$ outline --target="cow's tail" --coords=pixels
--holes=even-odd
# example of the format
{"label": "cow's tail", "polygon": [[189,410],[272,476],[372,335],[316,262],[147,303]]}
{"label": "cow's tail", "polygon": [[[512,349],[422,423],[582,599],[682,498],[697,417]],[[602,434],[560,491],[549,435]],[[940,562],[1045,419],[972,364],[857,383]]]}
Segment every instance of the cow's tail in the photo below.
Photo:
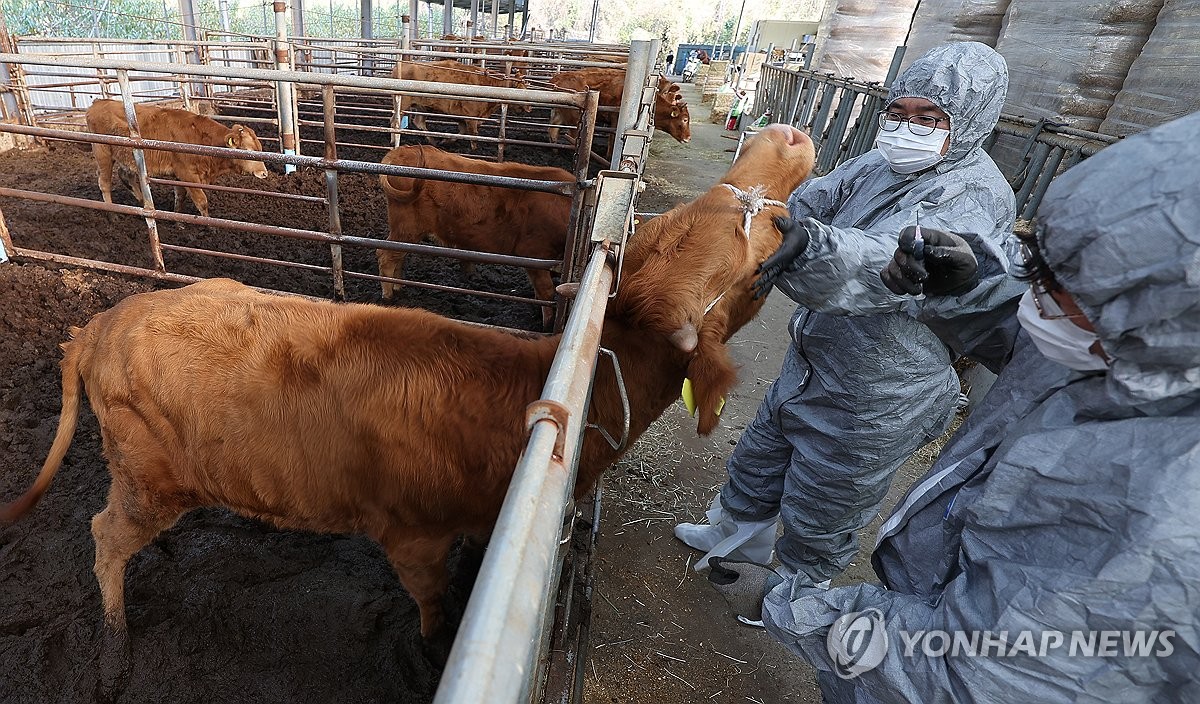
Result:
{"label": "cow's tail", "polygon": [[[382,188],[389,199],[404,203],[414,202],[420,194],[425,180],[415,178],[390,175],[381,175],[380,180]],[[417,153],[416,163],[408,164],[390,164],[394,165],[404,165],[425,168],[426,164],[424,144],[414,146],[402,147],[398,149],[415,149]]]}
{"label": "cow's tail", "polygon": [[[34,507],[49,486],[71,443],[77,422],[82,394],[79,361],[82,345],[74,341],[62,344],[65,354],[62,364],[62,407],[57,431],[49,453],[33,485],[22,495],[13,502],[0,506],[0,526],[13,523]],[[77,328],[72,328],[72,338],[81,331]]]}

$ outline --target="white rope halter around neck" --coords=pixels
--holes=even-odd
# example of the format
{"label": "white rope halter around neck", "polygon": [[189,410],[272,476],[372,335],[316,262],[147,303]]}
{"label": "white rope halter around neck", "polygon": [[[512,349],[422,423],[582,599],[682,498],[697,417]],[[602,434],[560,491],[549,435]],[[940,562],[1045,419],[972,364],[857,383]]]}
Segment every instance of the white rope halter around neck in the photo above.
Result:
{"label": "white rope halter around neck", "polygon": [[723,186],[730,190],[741,205],[744,214],[743,225],[743,231],[748,241],[750,237],[750,229],[752,218],[769,206],[787,207],[786,203],[777,200],[766,198],[766,188],[762,185],[757,185],[745,190],[740,189],[732,184],[724,183]]}
{"label": "white rope halter around neck", "polygon": [[[745,190],[739,188],[731,184],[723,183],[724,187],[730,190],[740,204],[744,215],[743,222],[743,232],[748,242],[750,238],[750,230],[753,217],[757,215],[770,206],[787,207],[786,203],[777,200],[766,198],[766,187],[762,185],[757,185]],[[705,315],[724,297],[724,291],[705,308]]]}

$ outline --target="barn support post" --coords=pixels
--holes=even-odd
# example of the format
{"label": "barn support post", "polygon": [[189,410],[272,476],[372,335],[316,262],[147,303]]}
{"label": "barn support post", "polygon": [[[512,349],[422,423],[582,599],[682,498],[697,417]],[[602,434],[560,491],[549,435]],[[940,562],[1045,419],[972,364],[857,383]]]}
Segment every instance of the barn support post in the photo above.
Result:
{"label": "barn support post", "polygon": [[515,39],[516,5],[517,0],[508,0],[508,21],[507,40]]}
{"label": "barn support post", "polygon": [[478,24],[478,18],[480,7],[480,0],[471,0],[469,21],[466,39],[468,43],[472,42],[474,38],[475,30]]}
{"label": "barn support post", "polygon": [[181,14],[181,20],[184,40],[188,42],[196,42],[200,40],[197,31],[196,14],[193,0],[178,0],[178,4]]}
{"label": "barn support post", "polygon": [[[334,87],[325,84],[322,88],[324,148],[325,158],[331,162],[337,161],[335,119],[336,107]],[[330,236],[341,238],[342,233],[338,197],[338,184],[337,171],[333,169],[325,169],[325,175]],[[345,300],[344,270],[341,244],[330,244],[334,292],[338,300]]]}
{"label": "barn support post", "polygon": [[292,37],[305,37],[304,4],[303,0],[292,0]]}
{"label": "barn support post", "polygon": [[[294,83],[286,80],[276,81],[276,93],[281,151],[285,154],[297,154],[297,126],[294,95]],[[273,4],[276,34],[274,52],[277,71],[290,71],[291,63],[290,53],[291,49],[288,36],[287,2],[277,0]],[[295,165],[288,164],[284,168],[286,175],[295,171]]]}
{"label": "barn support post", "polygon": [[[219,21],[222,32],[228,34],[231,28],[229,13],[229,5],[228,0],[219,0],[218,4],[219,8]],[[228,37],[223,37],[223,39],[228,39]]]}
{"label": "barn support post", "polygon": [[416,40],[419,36],[419,0],[409,0],[409,12],[410,20],[408,29],[409,33],[410,45],[411,47],[411,40]]}
{"label": "barn support post", "polygon": [[363,39],[373,39],[373,31],[372,0],[360,0],[360,37]]}
{"label": "barn support post", "polygon": [[453,15],[453,0],[442,0],[443,8],[443,36],[455,33],[454,32]]}
{"label": "barn support post", "polygon": [[595,42],[596,27],[598,20],[598,13],[600,0],[593,0],[593,4],[591,16],[591,21],[589,31],[589,36],[588,40],[590,44]]}
{"label": "barn support post", "polygon": [[[161,243],[159,238],[156,219],[154,213],[156,209],[150,187],[144,151],[140,148],[134,148],[132,151],[137,169],[142,203],[149,234],[149,241],[156,271],[165,272]],[[127,69],[117,69],[117,77],[125,112],[130,138],[137,140],[141,139],[136,113],[129,81]]]}
{"label": "barn support post", "polygon": [[491,0],[490,17],[490,23],[488,29],[487,36],[492,39],[495,39],[497,35],[499,11],[499,0]]}

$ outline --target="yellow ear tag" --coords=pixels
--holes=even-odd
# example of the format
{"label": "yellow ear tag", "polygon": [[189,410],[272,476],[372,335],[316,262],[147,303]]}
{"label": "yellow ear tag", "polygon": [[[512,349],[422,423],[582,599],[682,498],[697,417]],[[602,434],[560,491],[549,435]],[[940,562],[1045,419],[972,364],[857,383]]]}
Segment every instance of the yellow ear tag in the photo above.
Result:
{"label": "yellow ear tag", "polygon": [[[697,406],[694,395],[693,387],[690,378],[685,377],[682,388],[682,398],[690,417],[695,417]],[[715,413],[719,416],[722,413],[726,400],[723,396],[718,401]]]}

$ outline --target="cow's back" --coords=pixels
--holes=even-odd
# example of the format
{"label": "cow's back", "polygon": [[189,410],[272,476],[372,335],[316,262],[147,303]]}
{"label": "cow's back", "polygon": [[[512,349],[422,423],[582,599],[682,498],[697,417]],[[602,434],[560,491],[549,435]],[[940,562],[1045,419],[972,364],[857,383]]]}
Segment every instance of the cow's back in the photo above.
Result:
{"label": "cow's back", "polygon": [[[196,505],[226,505],[246,515],[269,519],[282,526],[322,531],[369,532],[397,521],[409,525],[464,521],[473,529],[492,519],[519,451],[521,407],[538,397],[554,344],[531,345],[500,332],[471,328],[423,311],[313,302],[259,293],[229,280],[211,280],[182,289],[135,295],[95,318],[70,344],[80,346],[82,378],[108,444],[115,439],[114,456],[138,457],[140,470],[155,476],[121,477],[121,461],[113,462],[114,481],[136,481],[190,496]],[[443,390],[455,389],[453,401]]]}
{"label": "cow's back", "polygon": [[[432,234],[446,244],[458,248],[541,258],[560,258],[564,251],[571,199],[563,195],[479,185],[386,176],[388,183],[389,219],[399,226],[416,226],[424,231],[415,235]],[[555,167],[530,165],[513,162],[498,163],[465,157],[426,146],[404,146],[392,150],[384,159],[384,163],[442,170],[571,183],[575,180],[571,172]]]}
{"label": "cow's back", "polygon": [[[229,129],[209,118],[184,110],[145,105],[135,105],[139,133],[145,139],[224,147],[224,137]],[[233,170],[230,165],[212,157],[155,150],[145,150],[147,170],[151,176],[178,176],[180,160],[186,160],[191,168],[206,180],[219,172]],[[94,102],[87,112],[85,119],[90,131],[101,134],[130,136],[123,105],[120,101],[101,99]],[[114,157],[127,168],[134,169],[132,149],[113,146],[112,150]]]}

